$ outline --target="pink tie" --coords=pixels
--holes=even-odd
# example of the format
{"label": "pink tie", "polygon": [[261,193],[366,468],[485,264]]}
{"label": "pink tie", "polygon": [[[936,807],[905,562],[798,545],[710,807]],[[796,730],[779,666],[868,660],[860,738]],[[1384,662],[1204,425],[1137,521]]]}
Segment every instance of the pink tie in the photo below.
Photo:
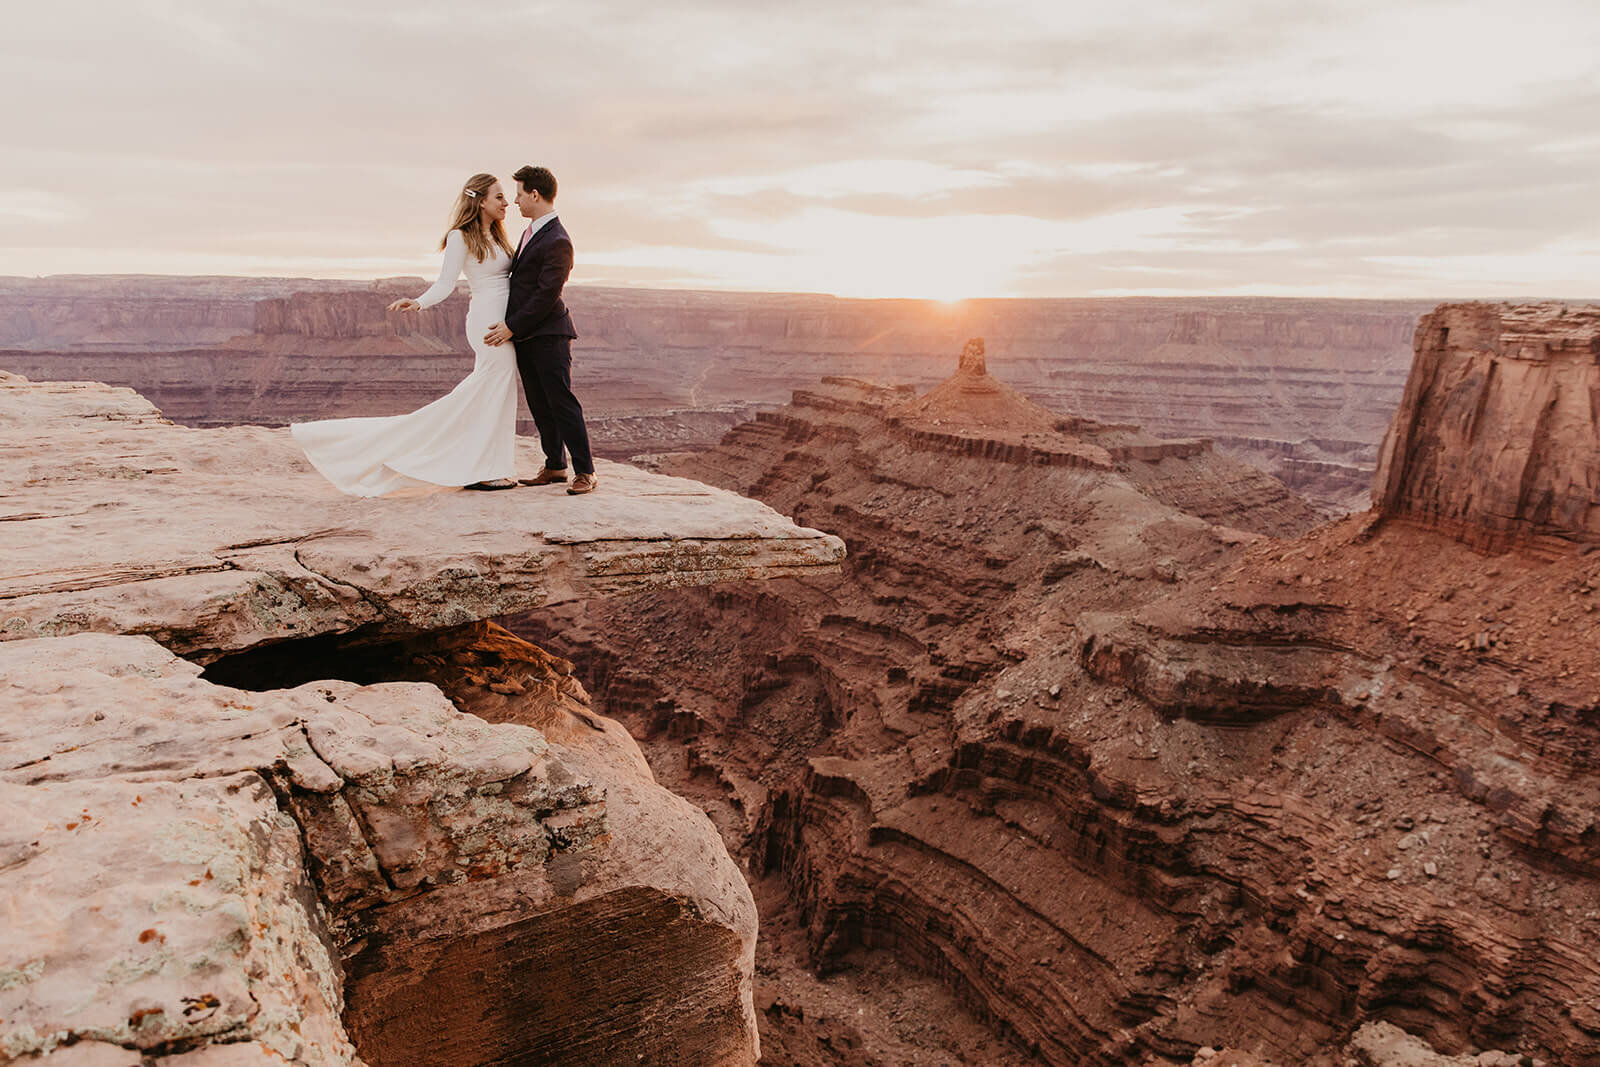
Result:
{"label": "pink tie", "polygon": [[530,223],[519,241],[517,249],[517,255],[519,255],[532,233],[532,223]]}

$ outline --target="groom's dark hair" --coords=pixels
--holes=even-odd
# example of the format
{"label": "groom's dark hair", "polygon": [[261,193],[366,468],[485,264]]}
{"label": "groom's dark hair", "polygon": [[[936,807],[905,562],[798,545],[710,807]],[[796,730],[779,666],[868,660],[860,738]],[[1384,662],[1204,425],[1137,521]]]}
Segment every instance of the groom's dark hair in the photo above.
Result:
{"label": "groom's dark hair", "polygon": [[523,190],[536,192],[546,200],[552,201],[556,198],[558,188],[556,178],[548,168],[524,165],[513,174],[513,179],[519,183]]}

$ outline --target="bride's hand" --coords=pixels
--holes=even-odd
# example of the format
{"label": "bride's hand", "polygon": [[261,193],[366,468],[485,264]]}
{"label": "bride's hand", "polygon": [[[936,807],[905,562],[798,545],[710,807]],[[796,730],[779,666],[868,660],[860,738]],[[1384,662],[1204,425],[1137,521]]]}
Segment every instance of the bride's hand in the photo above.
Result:
{"label": "bride's hand", "polygon": [[395,301],[387,306],[387,310],[393,312],[413,312],[418,311],[422,308],[416,300],[408,298],[403,298]]}

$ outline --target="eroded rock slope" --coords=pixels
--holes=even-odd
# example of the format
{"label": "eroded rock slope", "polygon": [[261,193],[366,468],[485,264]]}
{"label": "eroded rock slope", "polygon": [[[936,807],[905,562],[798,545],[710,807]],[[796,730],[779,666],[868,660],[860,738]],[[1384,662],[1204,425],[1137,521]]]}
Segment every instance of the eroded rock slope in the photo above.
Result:
{"label": "eroded rock slope", "polygon": [[[1392,1023],[1449,1055],[1496,1047],[1562,1063],[1600,1063],[1600,947],[1597,930],[1597,570],[1590,556],[1548,548],[1486,557],[1439,529],[1364,515],[1310,531],[1303,504],[1209,452],[1139,455],[1132,433],[1061,416],[1050,431],[980,381],[958,374],[931,406],[910,392],[837,381],[798,394],[790,406],[733,432],[716,451],[663,459],[663,468],[738,488],[843,535],[851,551],[841,578],[660,594],[558,610],[515,625],[584,662],[597,697],[631,726],[664,781],[702,803],[752,874],[764,919],[757,980],[766,1048],[794,1062],[1187,1062],[1206,1046],[1286,1062],[1341,1064],[1364,1022]],[[938,989],[914,1004],[893,991],[931,980]],[[1003,1038],[1011,1051],[979,1047],[983,1033]],[[1478,310],[1441,308],[1434,321]]]}

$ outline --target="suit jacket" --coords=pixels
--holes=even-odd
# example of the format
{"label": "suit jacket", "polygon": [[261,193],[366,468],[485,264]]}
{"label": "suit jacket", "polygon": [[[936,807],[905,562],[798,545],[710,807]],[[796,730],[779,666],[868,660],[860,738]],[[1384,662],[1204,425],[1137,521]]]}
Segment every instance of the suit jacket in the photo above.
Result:
{"label": "suit jacket", "polygon": [[514,342],[544,336],[576,338],[577,334],[561,294],[574,262],[572,243],[560,220],[556,217],[534,233],[513,261],[509,277],[509,290],[505,323],[512,332]]}

